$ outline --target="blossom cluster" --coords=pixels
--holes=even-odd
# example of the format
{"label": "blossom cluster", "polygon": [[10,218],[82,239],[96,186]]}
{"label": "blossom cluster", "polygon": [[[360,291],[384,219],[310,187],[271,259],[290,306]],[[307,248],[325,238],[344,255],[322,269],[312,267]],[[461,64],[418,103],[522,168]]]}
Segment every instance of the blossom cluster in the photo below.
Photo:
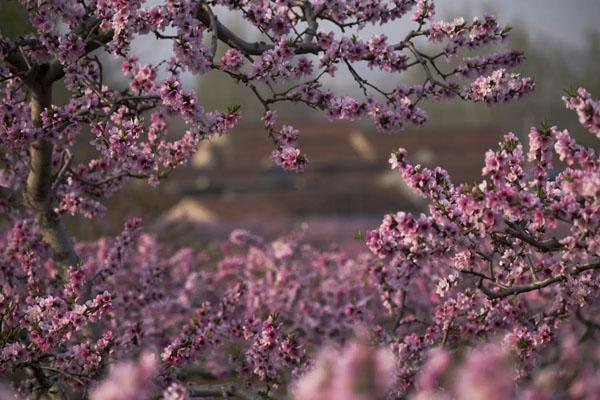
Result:
{"label": "blossom cluster", "polygon": [[[419,360],[419,352],[454,341],[461,342],[498,334],[501,328],[506,332],[506,344],[521,362],[522,374],[527,375],[538,353],[554,340],[555,333],[565,323],[564,316],[592,310],[597,302],[599,278],[595,272],[600,266],[598,246],[598,194],[599,160],[593,149],[578,145],[568,132],[555,127],[531,128],[529,139],[530,147],[527,154],[514,134],[506,134],[498,150],[486,152],[482,183],[454,185],[447,172],[440,168],[430,169],[408,163],[408,154],[403,148],[393,154],[389,162],[414,191],[430,200],[429,214],[414,215],[402,212],[386,216],[379,228],[367,233],[367,246],[384,262],[379,271],[387,309],[406,311],[406,298],[414,311],[424,306],[420,296],[434,296],[424,302],[434,306],[434,323],[420,334],[407,336],[397,350],[401,360]],[[401,380],[412,379],[412,369],[408,366],[401,368]],[[563,169],[557,171],[553,156],[564,162]],[[432,281],[429,294],[421,288],[425,281]],[[405,318],[416,319],[420,315],[416,313]]]}
{"label": "blossom cluster", "polygon": [[473,81],[466,91],[465,96],[475,102],[483,102],[489,105],[496,103],[503,103],[510,102],[511,100],[520,98],[534,90],[534,82],[529,78],[523,78],[516,74],[508,74],[505,69],[498,69],[488,76],[482,76]]}
{"label": "blossom cluster", "polygon": [[592,98],[591,94],[583,88],[579,88],[575,94],[571,94],[564,97],[563,98],[568,109],[576,110],[580,122],[582,126],[589,130],[597,136],[600,137],[600,103]]}
{"label": "blossom cluster", "polygon": [[[155,239],[141,230],[140,220],[128,221],[118,238],[78,244],[76,249],[84,261],[82,265],[70,268],[63,282],[37,227],[29,220],[20,221],[2,237],[0,315],[3,320],[0,347],[1,373],[4,377],[11,371],[26,371],[29,365],[41,365],[45,383],[36,382],[34,378],[16,382],[15,388],[22,393],[44,393],[51,386],[63,391],[91,389],[90,395],[97,400],[146,398],[156,392],[165,391],[165,397],[184,398],[187,389],[182,385],[188,369],[200,366],[214,379],[240,378],[256,390],[283,388],[305,371],[309,355],[331,338],[342,341],[352,338],[356,324],[368,325],[385,315],[377,300],[377,286],[369,282],[368,255],[362,255],[357,259],[342,251],[320,251],[301,243],[301,229],[270,243],[245,231],[233,231],[230,240],[222,243],[222,254],[213,255],[185,248],[164,259]],[[95,383],[94,378],[112,364],[116,365],[102,383]]]}

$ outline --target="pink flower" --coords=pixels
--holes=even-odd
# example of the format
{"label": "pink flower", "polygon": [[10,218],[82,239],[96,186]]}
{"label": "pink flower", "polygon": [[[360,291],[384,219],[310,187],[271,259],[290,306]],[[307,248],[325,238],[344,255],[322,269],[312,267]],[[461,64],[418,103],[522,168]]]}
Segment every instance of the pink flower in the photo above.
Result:
{"label": "pink flower", "polygon": [[327,400],[336,398],[352,400],[384,400],[395,381],[395,360],[390,351],[384,348],[378,349],[373,349],[360,341],[353,341],[340,352],[329,348],[322,349],[312,370],[305,375],[296,383],[293,398],[297,400]]}
{"label": "pink flower", "polygon": [[261,118],[264,124],[265,128],[270,129],[274,127],[277,117],[276,112],[271,110],[265,112]]}
{"label": "pink flower", "polygon": [[300,150],[294,147],[290,146],[286,146],[284,147],[273,151],[271,157],[275,164],[281,167],[286,170],[297,173],[303,172],[305,170],[308,160],[305,156],[300,154]]}
{"label": "pink flower", "polygon": [[514,378],[510,367],[508,363],[507,355],[500,346],[488,346],[468,352],[465,362],[460,371],[456,381],[458,398],[462,399],[479,400],[502,400],[514,398],[513,384]]}
{"label": "pink flower", "polygon": [[132,81],[130,84],[131,89],[137,92],[147,92],[151,90],[155,87],[156,70],[148,65],[146,65],[140,68],[139,68]]}
{"label": "pink flower", "polygon": [[162,400],[188,400],[189,398],[187,391],[183,386],[177,383],[173,383],[164,390]]}
{"label": "pink flower", "polygon": [[465,92],[466,97],[475,102],[483,102],[489,105],[496,103],[508,102],[516,98],[520,98],[534,90],[534,81],[530,78],[522,78],[517,74],[507,74],[505,69],[498,69],[489,76],[482,76],[476,79]]}
{"label": "pink flower", "polygon": [[243,64],[243,56],[238,50],[234,49],[228,49],[225,53],[220,59],[220,63],[223,68],[233,71],[239,70]]}
{"label": "pink flower", "polygon": [[280,146],[285,147],[295,146],[297,143],[299,135],[299,131],[293,127],[288,125],[283,125],[279,133],[278,142]]}
{"label": "pink flower", "polygon": [[441,348],[434,348],[429,352],[427,362],[422,366],[417,379],[418,390],[428,390],[437,389],[442,382],[443,375],[446,373],[451,365],[451,356],[447,351]]}
{"label": "pink flower", "polygon": [[469,269],[471,261],[471,252],[467,250],[459,252],[454,255],[454,265],[456,269],[461,270],[465,270]]}
{"label": "pink flower", "polygon": [[434,18],[435,10],[434,2],[429,0],[417,0],[417,3],[415,7],[415,10],[411,18],[412,20],[417,22],[422,23],[426,20],[430,20]]}
{"label": "pink flower", "polygon": [[107,378],[99,383],[90,393],[90,400],[144,400],[150,397],[155,389],[152,380],[156,375],[158,371],[157,359],[155,355],[150,353],[143,353],[140,358],[134,361],[125,361],[117,364],[112,367]]}
{"label": "pink flower", "polygon": [[564,96],[563,99],[568,109],[576,110],[581,125],[600,138],[600,102],[593,100],[590,93],[583,88],[579,88],[575,95]]}

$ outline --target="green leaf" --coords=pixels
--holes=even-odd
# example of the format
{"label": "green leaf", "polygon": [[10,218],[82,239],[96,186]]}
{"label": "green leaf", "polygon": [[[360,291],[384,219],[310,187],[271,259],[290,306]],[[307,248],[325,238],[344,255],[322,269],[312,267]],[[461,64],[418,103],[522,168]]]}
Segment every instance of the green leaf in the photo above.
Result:
{"label": "green leaf", "polygon": [[227,108],[227,112],[230,114],[236,113],[236,112],[240,110],[241,106],[242,105],[237,104],[236,105],[232,105]]}
{"label": "green leaf", "polygon": [[577,90],[572,86],[564,89],[564,93],[569,97],[573,97],[577,96]]}
{"label": "green leaf", "polygon": [[544,117],[542,121],[541,120],[541,124],[540,128],[543,133],[548,133],[550,130],[550,125],[549,121],[547,117]]}

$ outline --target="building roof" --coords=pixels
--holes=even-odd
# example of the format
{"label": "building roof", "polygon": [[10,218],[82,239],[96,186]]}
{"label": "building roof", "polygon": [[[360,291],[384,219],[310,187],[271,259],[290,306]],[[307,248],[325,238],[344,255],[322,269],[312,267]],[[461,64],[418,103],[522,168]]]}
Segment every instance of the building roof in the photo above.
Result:
{"label": "building roof", "polygon": [[[273,165],[268,156],[274,147],[261,126],[254,126],[237,129],[225,136],[202,145],[191,166],[179,170],[168,183],[167,193],[175,198],[185,198],[170,211],[172,215],[186,216],[192,219],[196,216],[209,215],[211,219],[230,220],[264,216],[271,217],[329,215],[374,215],[404,209],[417,209],[423,206],[423,202],[405,187],[398,174],[390,171],[388,161],[391,152],[400,147],[407,148],[411,161],[428,166],[442,166],[449,171],[455,182],[475,181],[480,175],[485,151],[496,147],[500,137],[498,133],[461,131],[433,132],[420,129],[392,134],[366,133],[349,123],[307,123],[294,125],[300,130],[300,149],[309,156],[310,166],[304,174],[290,174]],[[188,214],[183,211],[186,207],[191,209]]]}

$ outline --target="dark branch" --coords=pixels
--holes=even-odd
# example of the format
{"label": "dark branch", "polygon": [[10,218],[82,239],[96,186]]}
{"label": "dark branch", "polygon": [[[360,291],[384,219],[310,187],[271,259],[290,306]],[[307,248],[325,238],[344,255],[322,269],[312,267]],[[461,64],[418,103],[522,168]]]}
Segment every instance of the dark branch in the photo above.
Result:
{"label": "dark branch", "polygon": [[[247,55],[260,55],[267,51],[272,49],[276,46],[262,42],[248,42],[238,36],[219,21],[217,20],[215,24],[217,37],[222,41],[231,47],[235,48]],[[308,43],[302,43],[295,46],[295,54],[306,54],[310,53],[317,54],[321,49],[316,44]],[[206,27],[211,27],[211,13],[209,9],[206,5],[200,5],[198,9],[196,16]]]}
{"label": "dark branch", "polygon": [[556,283],[566,280],[568,276],[577,275],[586,271],[600,269],[600,260],[586,264],[578,265],[572,268],[570,272],[562,273],[552,277],[525,285],[512,286],[498,291],[492,291],[483,284],[483,278],[477,283],[477,287],[490,299],[495,299],[502,298],[541,289]]}
{"label": "dark branch", "polygon": [[537,239],[520,228],[515,224],[509,221],[505,221],[508,227],[506,230],[507,233],[512,236],[519,239],[543,252],[552,252],[560,250],[562,246],[559,241],[555,238],[548,239],[543,241]]}
{"label": "dark branch", "polygon": [[228,398],[225,396],[235,396],[241,399],[248,400],[264,400],[272,397],[266,397],[254,392],[240,384],[230,383],[225,383],[223,384],[200,384],[187,386],[188,392],[191,398],[221,397]]}

